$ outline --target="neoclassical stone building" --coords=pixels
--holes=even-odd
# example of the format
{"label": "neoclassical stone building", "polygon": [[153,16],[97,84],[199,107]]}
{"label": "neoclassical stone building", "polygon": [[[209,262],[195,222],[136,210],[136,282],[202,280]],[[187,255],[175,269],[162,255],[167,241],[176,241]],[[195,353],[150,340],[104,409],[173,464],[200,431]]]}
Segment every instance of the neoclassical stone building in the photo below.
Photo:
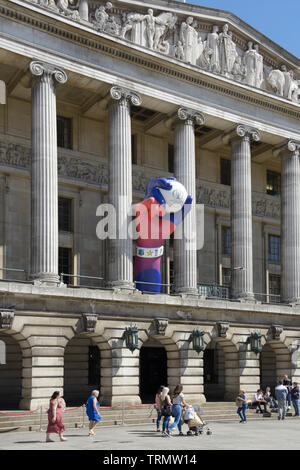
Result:
{"label": "neoclassical stone building", "polygon": [[[90,390],[100,386],[103,404],[152,402],[156,387],[163,383],[172,387],[181,381],[188,401],[233,400],[240,387],[250,394],[260,386],[273,385],[284,373],[300,380],[299,346],[300,342],[300,156],[300,60],[230,13],[171,0],[115,0],[111,2],[79,0],[0,0],[0,79],[6,84],[6,101],[0,108],[0,408],[34,409],[47,403],[53,390],[63,390],[67,405],[82,404]],[[163,292],[155,295],[138,291],[132,277],[136,245],[130,240],[99,240],[96,231],[101,215],[98,209],[102,203],[114,203],[120,222],[126,220],[126,208],[144,198],[146,185],[150,178],[173,175],[185,184],[195,203],[204,205],[204,247],[200,250],[185,250],[187,241],[167,240],[162,262]],[[125,332],[138,340],[138,348],[131,350]],[[189,228],[196,226],[195,214],[192,210]]]}

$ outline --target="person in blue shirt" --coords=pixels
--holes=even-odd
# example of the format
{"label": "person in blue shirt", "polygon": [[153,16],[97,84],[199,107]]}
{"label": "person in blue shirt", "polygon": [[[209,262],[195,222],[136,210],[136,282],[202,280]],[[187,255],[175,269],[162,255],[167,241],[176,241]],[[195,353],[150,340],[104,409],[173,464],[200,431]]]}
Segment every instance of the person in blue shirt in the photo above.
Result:
{"label": "person in blue shirt", "polygon": [[247,407],[247,399],[244,390],[240,390],[239,394],[236,399],[236,403],[238,407],[237,412],[241,419],[240,423],[246,423],[247,421],[246,413]]}
{"label": "person in blue shirt", "polygon": [[95,436],[95,434],[94,430],[97,424],[97,423],[101,421],[100,411],[98,399],[99,395],[99,390],[95,390],[91,392],[91,396],[89,398],[87,402],[86,411],[86,415],[87,413],[90,422],[89,427],[89,436]]}

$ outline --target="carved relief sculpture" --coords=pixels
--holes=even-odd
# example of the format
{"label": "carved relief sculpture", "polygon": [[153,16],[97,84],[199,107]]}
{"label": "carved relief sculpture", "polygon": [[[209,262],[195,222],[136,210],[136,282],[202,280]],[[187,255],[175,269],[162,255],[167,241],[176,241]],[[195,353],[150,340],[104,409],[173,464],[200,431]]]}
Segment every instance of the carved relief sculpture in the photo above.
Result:
{"label": "carved relief sculpture", "polygon": [[229,77],[232,71],[235,60],[237,55],[236,46],[232,38],[232,33],[228,31],[229,27],[226,23],[223,27],[223,31],[219,35],[220,59],[220,64],[221,74],[225,75],[225,76]]}

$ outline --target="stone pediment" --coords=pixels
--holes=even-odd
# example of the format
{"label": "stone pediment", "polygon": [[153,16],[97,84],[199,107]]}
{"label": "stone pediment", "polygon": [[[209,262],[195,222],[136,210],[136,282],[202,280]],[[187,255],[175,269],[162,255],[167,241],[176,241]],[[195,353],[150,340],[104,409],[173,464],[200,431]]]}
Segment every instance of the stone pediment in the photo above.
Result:
{"label": "stone pediment", "polygon": [[101,34],[109,35],[112,40],[126,42],[129,46],[138,46],[161,57],[166,56],[205,72],[234,81],[241,84],[272,93],[296,103],[300,103],[300,60],[295,57],[229,12],[167,0],[161,0],[145,3],[141,1],[116,0],[111,2],[80,0],[31,0],[29,1],[77,22],[82,22]]}

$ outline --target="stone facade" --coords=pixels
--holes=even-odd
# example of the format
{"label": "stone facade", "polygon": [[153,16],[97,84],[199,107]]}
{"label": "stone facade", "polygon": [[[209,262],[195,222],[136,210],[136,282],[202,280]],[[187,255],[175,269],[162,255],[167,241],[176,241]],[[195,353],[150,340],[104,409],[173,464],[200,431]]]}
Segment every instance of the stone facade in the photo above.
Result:
{"label": "stone facade", "polygon": [[[240,387],[250,396],[260,386],[273,385],[284,374],[300,380],[299,349],[300,342],[299,275],[299,177],[300,108],[299,97],[300,61],[228,12],[218,11],[218,21],[210,9],[168,0],[159,0],[149,9],[142,1],[118,0],[111,2],[80,0],[77,6],[66,0],[50,1],[0,0],[1,78],[6,84],[6,99],[0,103],[0,317],[0,408],[34,409],[47,405],[53,390],[63,390],[67,405],[82,405],[91,390],[100,387],[102,404],[112,405],[153,400],[140,392],[147,382],[142,365],[147,350],[160,374],[150,368],[152,382],[163,381],[171,387],[182,382],[187,401],[199,403],[209,399],[234,400]],[[143,199],[148,179],[162,176],[177,176],[186,186],[196,202],[204,205],[204,247],[200,250],[185,251],[185,242],[167,240],[162,265],[164,293],[152,295],[136,291],[133,280],[134,244],[128,240],[98,240],[96,229],[100,219],[99,204],[113,201],[120,219],[127,219],[126,208]],[[72,228],[63,231],[58,225],[58,197],[72,202]],[[68,249],[71,257],[69,281],[62,277],[57,258],[60,249]],[[132,351],[125,346],[124,330],[133,325],[138,329],[138,348]],[[281,237],[281,260],[270,255],[270,236]],[[198,329],[204,339],[203,351],[194,351],[190,333]],[[250,336],[257,331],[261,334],[262,353],[251,350]],[[281,297],[271,293],[272,276],[282,277]],[[57,115],[70,123],[59,135],[63,142],[57,147]],[[282,190],[274,191],[269,176],[282,178]],[[193,211],[185,227],[190,234],[197,222]],[[232,271],[232,293],[227,293],[226,273]],[[223,228],[231,228],[231,240],[227,246]],[[231,171],[223,174],[224,161],[231,161]]]}

